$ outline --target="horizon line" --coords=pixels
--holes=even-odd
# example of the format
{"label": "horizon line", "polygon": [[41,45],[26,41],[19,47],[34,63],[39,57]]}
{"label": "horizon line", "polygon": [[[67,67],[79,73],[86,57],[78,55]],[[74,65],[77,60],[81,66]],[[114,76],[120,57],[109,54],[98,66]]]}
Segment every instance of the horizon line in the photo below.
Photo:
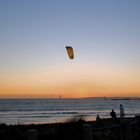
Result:
{"label": "horizon line", "polygon": [[58,97],[0,97],[0,99],[59,99],[61,100],[62,99],[80,99],[93,98],[140,98],[140,96],[104,96],[100,97],[101,96],[97,97],[61,97],[62,98],[60,99],[60,97],[57,98]]}

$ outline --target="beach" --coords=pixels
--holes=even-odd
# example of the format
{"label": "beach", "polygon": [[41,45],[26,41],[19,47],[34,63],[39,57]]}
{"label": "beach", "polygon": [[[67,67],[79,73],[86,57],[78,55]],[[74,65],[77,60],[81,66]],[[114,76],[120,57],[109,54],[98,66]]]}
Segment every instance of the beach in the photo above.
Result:
{"label": "beach", "polygon": [[[139,108],[140,105],[139,98],[81,98],[77,99],[0,99],[0,140],[10,140],[11,138],[15,140],[59,140],[57,139],[64,140],[139,140],[140,136],[139,137],[140,128]],[[124,109],[125,113],[125,117],[120,119],[119,108],[119,104],[123,104]],[[113,108],[116,113],[116,119],[111,119],[110,112]],[[100,121],[96,121],[96,117],[98,114],[100,117]]]}
{"label": "beach", "polygon": [[113,120],[110,118],[101,120],[100,122],[96,121],[86,121],[83,119],[74,119],[64,123],[41,124],[15,125],[9,125],[1,124],[0,127],[0,139],[3,140],[12,140],[10,139],[19,140],[47,140],[76,140],[139,140],[140,136],[140,117],[133,117],[131,118],[115,118],[117,119]]}
{"label": "beach", "polygon": [[66,98],[58,99],[60,98],[50,99],[0,99],[0,123],[4,123],[8,125],[25,124],[32,124],[53,123],[60,123],[64,122],[74,116],[79,115],[84,115],[86,116],[86,120],[91,121],[95,120],[97,113],[102,118],[110,118],[110,112],[113,108],[115,111],[118,118],[119,116],[119,107],[121,103],[124,107],[126,117],[133,117],[137,114],[140,113],[140,102],[139,98],[131,98],[133,97],[127,98],[109,98],[105,97],[107,98],[79,98],[75,99],[71,98]]}

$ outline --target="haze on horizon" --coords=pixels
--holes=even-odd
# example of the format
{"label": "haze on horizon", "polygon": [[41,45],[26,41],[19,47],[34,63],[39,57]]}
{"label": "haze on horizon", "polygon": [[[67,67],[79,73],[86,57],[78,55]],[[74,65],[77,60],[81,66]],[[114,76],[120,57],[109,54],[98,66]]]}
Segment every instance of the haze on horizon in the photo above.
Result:
{"label": "haze on horizon", "polygon": [[[22,1],[16,0],[2,0],[0,3],[0,82],[0,98],[25,98],[29,97],[34,98],[55,98],[61,96],[66,98],[70,97],[74,98],[87,97],[97,97],[136,96],[140,96],[140,25],[140,1],[136,0],[77,0],[39,0],[26,0]],[[74,60],[70,60],[67,55],[65,46],[72,46],[75,52],[75,56]]]}

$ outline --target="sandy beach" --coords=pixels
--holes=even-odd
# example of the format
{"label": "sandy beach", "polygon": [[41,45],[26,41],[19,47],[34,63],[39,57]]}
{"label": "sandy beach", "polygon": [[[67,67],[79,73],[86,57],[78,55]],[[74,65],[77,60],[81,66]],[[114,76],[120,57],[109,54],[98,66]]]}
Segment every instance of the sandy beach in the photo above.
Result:
{"label": "sandy beach", "polygon": [[[86,121],[82,119],[76,120],[71,120],[64,123],[41,124],[15,125],[11,125],[1,124],[0,127],[0,139],[3,140],[8,140],[12,139],[17,140],[47,140],[76,140],[92,140],[90,139],[99,140],[139,140],[140,138],[140,118],[138,117],[134,117],[130,118],[116,118],[115,120],[110,118],[101,120],[99,121]],[[91,132],[91,137],[89,137],[89,136]]]}

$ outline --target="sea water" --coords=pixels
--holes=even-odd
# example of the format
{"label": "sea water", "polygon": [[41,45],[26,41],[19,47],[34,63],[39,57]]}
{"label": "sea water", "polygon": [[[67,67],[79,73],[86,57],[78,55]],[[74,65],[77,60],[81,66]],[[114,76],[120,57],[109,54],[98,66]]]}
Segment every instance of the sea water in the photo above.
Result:
{"label": "sea water", "polygon": [[140,99],[138,98],[91,98],[71,99],[65,99],[61,98],[63,99],[0,99],[0,123],[13,124],[21,124],[42,123],[53,123],[64,122],[73,117],[80,115],[84,115],[86,120],[95,120],[97,114],[102,118],[109,118],[110,116],[110,112],[113,108],[114,109],[117,115],[118,118],[119,116],[119,107],[121,103],[124,107],[126,117],[132,117],[139,113],[140,113]]}

